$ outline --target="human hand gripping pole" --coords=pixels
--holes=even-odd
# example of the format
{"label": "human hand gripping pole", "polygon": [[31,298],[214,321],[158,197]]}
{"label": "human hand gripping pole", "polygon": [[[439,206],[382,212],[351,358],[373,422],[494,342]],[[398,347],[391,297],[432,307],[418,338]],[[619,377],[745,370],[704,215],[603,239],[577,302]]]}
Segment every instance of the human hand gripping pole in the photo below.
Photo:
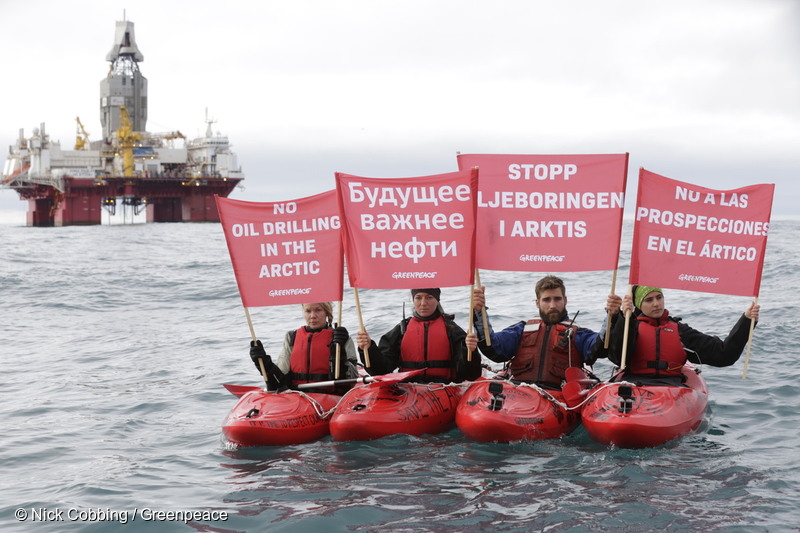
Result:
{"label": "human hand gripping pole", "polygon": [[[628,337],[630,324],[630,318],[632,314],[632,308],[627,306],[624,312],[625,319],[623,335],[622,349],[620,367],[620,371],[624,371],[626,367]],[[632,285],[629,284],[627,294],[632,299]]]}
{"label": "human hand gripping pole", "polygon": [[[339,379],[341,370],[340,366],[340,355],[343,348],[345,344],[340,344],[336,343],[336,351],[335,358],[336,356],[335,366],[334,379]],[[338,303],[338,309],[337,320],[334,326],[337,326],[342,323],[342,306],[343,302],[341,299]]]}
{"label": "human hand gripping pole", "polygon": [[[468,337],[464,340],[470,339],[473,334],[472,329],[473,325],[474,309],[474,299],[475,285],[473,282],[470,292],[470,298],[468,327],[466,332]],[[470,342],[467,342],[467,361],[470,362],[472,361],[472,356],[473,350]]]}
{"label": "human hand gripping pole", "polygon": [[743,369],[742,379],[745,380],[747,376],[753,333],[756,322],[758,318],[760,307],[758,303],[758,297],[755,297],[753,302],[745,314],[750,320],[749,334],[747,343]]}
{"label": "human hand gripping pole", "polygon": [[[491,346],[491,338],[489,329],[488,316],[487,311],[484,299],[484,304],[481,310],[482,320],[484,332],[484,336],[485,342],[487,346]],[[480,279],[479,271],[477,268],[475,271],[475,286],[483,289]]]}
{"label": "human hand gripping pole", "polygon": [[[358,289],[354,287],[353,290],[359,324],[359,331],[366,334],[366,330],[364,326],[363,319],[361,311]],[[362,350],[364,354],[364,362],[366,368],[370,368],[370,364],[369,351],[368,347],[364,347]]]}
{"label": "human hand gripping pole", "polygon": [[[607,312],[607,324],[605,336],[604,341],[604,348],[609,349],[611,324],[613,315],[612,310],[608,309]],[[616,284],[618,268],[613,271],[611,290],[610,294],[615,294],[616,288]]]}
{"label": "human hand gripping pole", "polygon": [[[475,314],[478,312],[482,315],[484,335],[484,342],[487,346],[491,346],[491,337],[488,322],[488,316],[486,311],[485,292],[485,287],[480,285],[477,268],[476,270],[476,283],[474,284],[470,293],[470,313],[469,328],[467,331],[468,335],[475,335],[477,339],[477,334],[472,332],[472,326]],[[471,361],[471,357],[472,349],[468,346],[468,361]]]}
{"label": "human hand gripping pole", "polygon": [[266,385],[268,382],[267,367],[272,364],[271,358],[266,353],[260,340],[251,340],[250,345],[249,354],[257,369],[259,369]]}
{"label": "human hand gripping pole", "polygon": [[331,345],[333,349],[331,355],[333,359],[331,362],[332,372],[335,380],[340,378],[341,367],[346,366],[346,360],[347,356],[345,347],[347,342],[349,339],[349,333],[346,328],[337,325],[333,330],[333,335]]}

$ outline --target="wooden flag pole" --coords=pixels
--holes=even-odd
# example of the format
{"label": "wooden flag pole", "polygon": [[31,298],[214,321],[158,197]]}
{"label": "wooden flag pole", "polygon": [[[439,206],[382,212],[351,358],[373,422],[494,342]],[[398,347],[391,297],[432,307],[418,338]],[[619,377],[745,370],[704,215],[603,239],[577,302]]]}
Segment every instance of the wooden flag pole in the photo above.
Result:
{"label": "wooden flag pole", "polygon": [[[359,321],[360,331],[366,332],[364,327],[358,291],[358,288],[354,287],[354,294],[357,313],[358,321]],[[365,367],[370,368],[369,350],[368,346],[363,350],[364,356]]]}
{"label": "wooden flag pole", "polygon": [[[604,348],[608,349],[610,341],[610,332],[611,328],[612,314],[609,309],[607,316],[607,324],[605,337],[604,342]],[[614,269],[613,273],[611,290],[611,294],[615,294],[618,269]]]}
{"label": "wooden flag pole", "polygon": [[[621,358],[620,371],[624,371],[626,367],[627,349],[629,327],[630,323],[630,319],[632,312],[630,309],[625,312],[625,319],[622,350]],[[632,285],[629,284],[627,293],[632,295]]]}
{"label": "wooden flag pole", "polygon": [[257,340],[254,330],[254,329],[251,317],[249,312],[249,308],[245,307],[244,308],[244,309],[247,321],[250,331],[252,340],[255,341]]}
{"label": "wooden flag pole", "polygon": [[[336,346],[335,355],[336,359],[335,364],[335,370],[334,379],[340,379],[340,363],[341,345],[337,344]],[[341,299],[338,303],[339,304],[338,309],[336,326],[340,326],[342,318],[342,303]]]}
{"label": "wooden flag pole", "polygon": [[[745,358],[744,362],[742,379],[745,380],[747,376],[747,373],[751,348],[751,344],[752,340],[755,323],[755,319],[751,318],[748,341],[746,347]],[[758,305],[758,298],[756,297],[754,301],[754,305]]]}
{"label": "wooden flag pole", "polygon": [[[474,305],[474,295],[475,281],[471,287],[470,293],[469,316],[467,334],[468,336],[472,331],[473,327]],[[472,350],[467,346],[467,361],[470,362],[472,361]]]}
{"label": "wooden flag pole", "polygon": [[[491,341],[488,320],[488,316],[487,311],[485,305],[481,311],[484,331],[484,335],[485,341],[487,346],[491,346]],[[480,280],[479,271],[480,270],[476,269],[475,274],[475,278],[477,286],[480,287],[482,286]],[[472,319],[472,315],[470,315],[470,322]]]}
{"label": "wooden flag pole", "polygon": [[[249,308],[244,307],[246,317],[250,331],[252,340],[254,343],[257,339],[254,330],[254,329],[251,317],[249,312]],[[264,365],[263,359],[259,359],[259,364],[260,370],[266,386],[268,383],[268,377],[266,369]]]}

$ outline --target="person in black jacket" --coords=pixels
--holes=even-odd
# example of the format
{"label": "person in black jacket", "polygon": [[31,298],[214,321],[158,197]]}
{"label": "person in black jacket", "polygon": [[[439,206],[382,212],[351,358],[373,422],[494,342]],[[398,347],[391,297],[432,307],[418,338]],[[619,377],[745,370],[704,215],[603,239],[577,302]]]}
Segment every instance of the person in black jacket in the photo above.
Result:
{"label": "person in black jacket", "polygon": [[[677,384],[681,382],[682,367],[687,362],[722,367],[733,365],[739,358],[748,340],[751,320],[758,320],[760,305],[752,302],[724,340],[695,330],[678,318],[670,316],[664,305],[664,296],[661,288],[635,285],[630,294],[623,298],[621,312],[632,311],[629,328],[623,379],[653,383]],[[612,330],[608,359],[621,366],[625,320],[616,320]]]}
{"label": "person in black jacket", "polygon": [[[358,331],[356,342],[361,359],[368,373],[375,375],[390,373],[396,370],[405,371],[424,369],[425,373],[415,377],[414,382],[457,382],[476,379],[481,376],[480,353],[474,352],[469,362],[467,355],[467,333],[453,321],[453,316],[444,313],[439,302],[441,293],[439,288],[411,289],[414,306],[413,316],[405,319],[381,337],[377,345],[365,331]],[[477,345],[477,337],[471,333],[471,346],[474,351]],[[370,365],[366,366],[364,349],[368,349]]]}

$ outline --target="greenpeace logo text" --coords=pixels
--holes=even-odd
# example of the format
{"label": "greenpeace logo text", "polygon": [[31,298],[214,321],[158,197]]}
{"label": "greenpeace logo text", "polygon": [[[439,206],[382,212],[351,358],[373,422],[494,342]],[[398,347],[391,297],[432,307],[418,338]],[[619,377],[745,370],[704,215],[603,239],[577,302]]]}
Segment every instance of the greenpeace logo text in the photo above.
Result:
{"label": "greenpeace logo text", "polygon": [[519,260],[522,262],[563,262],[567,256],[559,255],[535,255],[521,254]]}
{"label": "greenpeace logo text", "polygon": [[436,278],[438,272],[395,272],[391,275],[395,279],[431,279]]}
{"label": "greenpeace logo text", "polygon": [[686,281],[704,283],[716,284],[720,278],[716,277],[712,277],[692,275],[684,274],[678,275],[678,279],[682,281]]}
{"label": "greenpeace logo text", "polygon": [[268,294],[271,297],[289,296],[300,295],[307,295],[311,293],[311,288],[295,288],[291,289],[270,290]]}

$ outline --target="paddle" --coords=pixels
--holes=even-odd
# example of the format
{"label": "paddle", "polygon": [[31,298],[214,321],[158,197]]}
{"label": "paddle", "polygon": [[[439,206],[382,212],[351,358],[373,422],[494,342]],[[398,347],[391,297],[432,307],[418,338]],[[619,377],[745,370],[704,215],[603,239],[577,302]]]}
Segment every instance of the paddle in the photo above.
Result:
{"label": "paddle", "polygon": [[260,387],[252,386],[243,386],[231,384],[223,384],[224,387],[236,397],[240,397],[249,392],[254,391],[264,391],[264,388]]}
{"label": "paddle", "polygon": [[[296,389],[300,390],[327,387],[343,384],[349,384],[379,382],[385,384],[397,383],[423,373],[426,369],[419,369],[405,372],[397,372],[388,374],[372,376],[365,376],[353,378],[307,383],[297,385]],[[223,384],[224,387],[235,396],[240,397],[249,392],[254,391],[264,391],[264,388],[253,386],[244,386],[229,384]]]}
{"label": "paddle", "polygon": [[573,408],[581,404],[590,390],[585,388],[579,382],[567,382],[562,387],[562,392],[564,400],[568,407]]}
{"label": "paddle", "polygon": [[583,402],[590,391],[598,381],[588,376],[583,369],[576,367],[568,367],[565,372],[566,383],[562,387],[562,392],[566,405],[572,408],[578,406]]}
{"label": "paddle", "polygon": [[565,371],[565,379],[568,383],[571,382],[575,382],[579,383],[583,385],[591,385],[598,382],[598,380],[591,377],[581,368],[577,367],[567,367]]}

